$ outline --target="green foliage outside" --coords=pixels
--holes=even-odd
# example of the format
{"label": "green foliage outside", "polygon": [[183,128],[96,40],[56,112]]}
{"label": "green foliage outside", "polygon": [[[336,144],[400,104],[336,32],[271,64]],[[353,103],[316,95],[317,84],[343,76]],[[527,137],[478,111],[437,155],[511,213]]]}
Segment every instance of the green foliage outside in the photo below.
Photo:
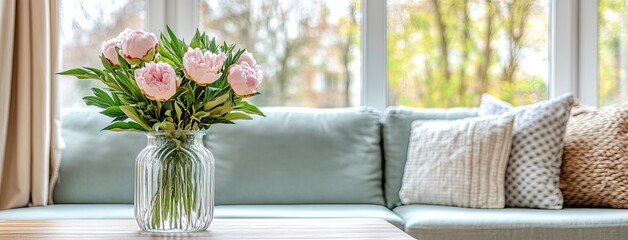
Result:
{"label": "green foliage outside", "polygon": [[351,68],[360,64],[360,18],[361,0],[313,0],[303,1],[293,0],[289,1],[273,0],[200,0],[200,28],[227,41],[239,43],[253,53],[263,67],[265,83],[258,90],[265,94],[254,100],[258,105],[275,106],[338,107],[357,105],[358,88],[351,87],[360,83],[359,67]]}
{"label": "green foliage outside", "polygon": [[399,104],[420,107],[443,107],[476,106],[479,102],[481,94],[486,92],[517,105],[530,103],[546,98],[548,72],[536,73],[523,68],[524,59],[532,55],[541,56],[540,62],[527,63],[542,66],[548,64],[548,7],[540,3],[544,0],[420,0],[414,1],[390,0],[388,4],[388,72],[390,104],[395,105]]}
{"label": "green foliage outside", "polygon": [[598,10],[599,28],[598,33],[599,39],[598,54],[599,67],[598,69],[599,105],[604,106],[616,103],[628,101],[628,1],[624,0],[600,0]]}

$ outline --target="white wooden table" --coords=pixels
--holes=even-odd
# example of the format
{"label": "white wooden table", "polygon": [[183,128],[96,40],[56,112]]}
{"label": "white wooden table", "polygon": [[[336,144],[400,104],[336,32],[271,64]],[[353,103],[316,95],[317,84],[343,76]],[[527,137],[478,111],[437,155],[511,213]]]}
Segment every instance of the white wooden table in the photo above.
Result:
{"label": "white wooden table", "polygon": [[173,239],[194,238],[228,240],[243,239],[376,239],[414,239],[407,234],[382,219],[336,219],[214,219],[207,231],[192,233],[147,233],[141,231],[134,220],[0,220],[0,239],[138,239]]}

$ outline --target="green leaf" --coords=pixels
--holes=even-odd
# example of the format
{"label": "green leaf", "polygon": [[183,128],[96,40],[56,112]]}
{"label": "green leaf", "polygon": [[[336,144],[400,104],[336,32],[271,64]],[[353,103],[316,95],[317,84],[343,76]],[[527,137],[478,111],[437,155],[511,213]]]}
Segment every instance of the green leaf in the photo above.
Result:
{"label": "green leaf", "polygon": [[172,45],[172,49],[173,51],[179,59],[182,59],[183,55],[182,51],[181,44],[177,37],[174,33],[170,28],[171,27],[167,26],[167,32],[170,38],[170,40]]}
{"label": "green leaf", "polygon": [[176,98],[187,92],[189,90],[186,88],[181,87],[177,89],[173,97],[171,98]]}
{"label": "green leaf", "polygon": [[100,76],[85,69],[81,68],[75,68],[66,71],[57,73],[57,74],[62,75],[68,75],[77,77],[79,79],[94,79],[99,80],[100,78]]}
{"label": "green leaf", "polygon": [[92,71],[92,72],[100,77],[104,75],[104,72],[102,70],[95,68],[89,67],[85,67],[83,68],[91,71]]}
{"label": "green leaf", "polygon": [[131,67],[127,61],[127,60],[122,57],[119,53],[119,50],[116,46],[116,53],[117,51],[116,58],[117,56],[119,66],[123,69],[130,69]]}
{"label": "green leaf", "polygon": [[235,109],[249,114],[254,114],[265,117],[265,114],[256,106],[249,103],[245,101],[241,101],[236,107]]}
{"label": "green leaf", "polygon": [[200,112],[196,112],[194,115],[194,117],[198,118],[199,119],[209,116],[209,113],[204,111],[198,111]]}
{"label": "green leaf", "polygon": [[159,127],[162,130],[176,130],[176,128],[175,124],[169,121],[165,121],[161,123]]}
{"label": "green leaf", "polygon": [[122,105],[121,101],[117,94],[113,93],[112,95],[112,99],[113,99],[115,105],[117,106]]}
{"label": "green leaf", "polygon": [[114,72],[113,65],[111,65],[110,61],[103,55],[105,54],[101,54],[100,59],[101,59],[102,66],[106,68],[104,69],[110,72]]}
{"label": "green leaf", "polygon": [[98,88],[91,88],[92,91],[95,95],[109,104],[109,106],[114,106],[115,104],[114,100],[108,94],[102,90]]}
{"label": "green leaf", "polygon": [[169,58],[161,58],[159,61],[166,63],[172,66],[179,66],[182,65],[174,61]]}
{"label": "green leaf", "polygon": [[123,121],[129,118],[125,115],[121,116],[119,116],[114,118],[111,122],[114,122]]}
{"label": "green leaf", "polygon": [[138,124],[133,122],[114,122],[108,126],[102,129],[102,130],[121,131],[133,131],[144,132],[149,131]]}
{"label": "green leaf", "polygon": [[116,90],[122,93],[124,93],[124,92],[117,82],[115,81],[114,80],[108,72],[104,72],[103,74],[103,78],[100,80],[104,83],[111,89]]}
{"label": "green leaf", "polygon": [[226,101],[224,104],[218,107],[217,107],[210,111],[210,115],[213,116],[222,116],[232,111],[233,109],[233,104],[230,102],[232,101]]}
{"label": "green leaf", "polygon": [[180,67],[182,66],[182,59],[175,57],[174,53],[172,51],[168,41],[163,34],[161,36],[163,44],[164,45],[158,45],[158,51],[161,56],[160,61],[166,62],[167,63],[173,66]]}
{"label": "green leaf", "polygon": [[196,31],[191,41],[190,42],[190,48],[201,48],[201,37],[200,33],[198,29],[196,29]]}
{"label": "green leaf", "polygon": [[205,105],[203,109],[206,111],[208,111],[216,107],[229,100],[230,96],[230,94],[226,91],[223,90],[219,95],[215,97],[210,101],[208,101]]}
{"label": "green leaf", "polygon": [[100,112],[100,113],[109,117],[116,118],[120,116],[125,116],[126,118],[126,114],[122,111],[121,111],[119,106],[112,106],[108,107],[104,110]]}
{"label": "green leaf", "polygon": [[224,118],[231,121],[236,120],[252,120],[253,118],[245,113],[241,112],[231,112],[231,113],[226,114]]}
{"label": "green leaf", "polygon": [[[208,86],[206,86],[204,90],[203,102],[207,102],[208,101],[215,95],[219,94],[223,89],[216,88]],[[218,81],[220,81],[219,79]],[[222,76],[221,77],[222,79]]]}
{"label": "green leaf", "polygon": [[110,104],[106,101],[96,96],[86,96],[82,98],[88,106],[94,106],[105,109],[106,108],[110,106]]}
{"label": "green leaf", "polygon": [[158,123],[153,124],[152,130],[155,131],[159,131],[160,129],[160,125],[163,123],[159,122],[156,122]]}
{"label": "green leaf", "polygon": [[177,118],[177,122],[178,120],[180,123],[182,115],[182,111],[180,107],[179,106],[178,102],[174,104],[175,113]]}
{"label": "green leaf", "polygon": [[124,112],[128,117],[136,122],[146,131],[150,130],[151,128],[147,123],[147,122],[137,111],[134,107],[128,106],[119,106],[120,110]]}
{"label": "green leaf", "polygon": [[[216,43],[215,38],[211,38],[213,39],[206,44],[207,45],[209,45],[209,49],[214,53],[216,53],[218,51],[218,47]],[[207,35],[206,38],[208,38]]]}
{"label": "green leaf", "polygon": [[[239,49],[233,57],[234,62],[238,60],[242,54],[247,50],[244,49]],[[253,65],[252,67],[254,67]]]}
{"label": "green leaf", "polygon": [[128,95],[138,102],[141,102],[145,100],[145,98],[141,91],[135,82],[135,80],[130,78],[123,72],[125,71],[114,71],[113,74],[114,78],[116,82],[120,87],[121,91]]}

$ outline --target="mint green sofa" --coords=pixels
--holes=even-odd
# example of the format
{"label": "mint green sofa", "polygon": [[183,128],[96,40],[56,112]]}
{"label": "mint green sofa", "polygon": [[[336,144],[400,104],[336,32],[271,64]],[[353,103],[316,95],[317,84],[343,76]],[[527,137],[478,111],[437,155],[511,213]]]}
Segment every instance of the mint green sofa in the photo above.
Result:
{"label": "mint green sofa", "polygon": [[[214,125],[205,137],[205,143],[216,159],[216,218],[381,218],[420,239],[628,239],[628,210],[618,209],[568,208],[561,210],[517,209],[470,209],[454,207],[426,205],[401,205],[398,196],[406,157],[411,121],[418,119],[455,119],[477,116],[476,109],[468,108],[438,109],[415,109],[403,107],[390,107],[382,114],[367,108],[325,109],[281,108],[264,108],[267,118],[257,118],[252,121],[241,121],[236,125]],[[99,131],[111,120],[90,109],[74,109],[63,113],[63,135],[65,145],[59,178],[54,194],[55,205],[43,207],[24,208],[0,211],[0,219],[133,219],[134,158],[145,145],[145,136],[140,133],[117,133]]]}

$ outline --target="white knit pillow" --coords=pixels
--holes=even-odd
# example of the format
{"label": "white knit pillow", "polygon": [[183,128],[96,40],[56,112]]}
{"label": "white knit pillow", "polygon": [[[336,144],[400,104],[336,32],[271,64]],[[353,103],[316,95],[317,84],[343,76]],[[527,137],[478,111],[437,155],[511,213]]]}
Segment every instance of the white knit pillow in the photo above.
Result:
{"label": "white knit pillow", "polygon": [[503,208],[505,203],[504,196],[504,179],[507,161],[510,151],[514,118],[512,114],[482,117],[450,121],[420,120],[413,121],[408,152],[408,158],[406,164],[400,192],[400,199],[403,204],[425,204],[446,205],[475,208]]}

